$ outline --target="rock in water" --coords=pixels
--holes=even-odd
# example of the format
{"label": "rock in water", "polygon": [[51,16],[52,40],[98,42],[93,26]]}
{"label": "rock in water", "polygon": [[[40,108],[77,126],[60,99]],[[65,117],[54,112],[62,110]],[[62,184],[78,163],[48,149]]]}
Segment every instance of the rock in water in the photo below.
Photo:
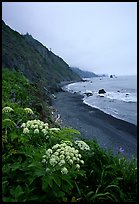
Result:
{"label": "rock in water", "polygon": [[103,89],[100,89],[98,93],[101,94],[103,94],[107,92]]}

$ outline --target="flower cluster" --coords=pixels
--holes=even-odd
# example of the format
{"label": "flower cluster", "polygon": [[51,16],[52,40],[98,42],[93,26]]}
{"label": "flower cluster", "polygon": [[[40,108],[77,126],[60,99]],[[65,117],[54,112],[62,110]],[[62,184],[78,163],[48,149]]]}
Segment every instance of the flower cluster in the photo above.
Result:
{"label": "flower cluster", "polygon": [[45,155],[43,155],[42,163],[46,164],[46,170],[47,172],[50,171],[50,168],[53,167],[53,171],[60,170],[62,174],[67,174],[70,168],[72,168],[74,166],[76,170],[79,170],[80,168],[80,163],[83,164],[85,163],[83,162],[85,161],[81,160],[81,154],[79,154],[79,151],[73,147],[70,146],[65,143],[67,142],[60,144],[53,145],[52,149],[47,149]]}
{"label": "flower cluster", "polygon": [[84,141],[80,140],[76,140],[75,143],[81,150],[90,150],[90,148]]}
{"label": "flower cluster", "polygon": [[48,131],[48,123],[44,123],[43,121],[37,120],[31,120],[27,121],[28,122],[22,124],[21,127],[23,128],[23,132],[24,134],[29,133],[33,131],[34,134],[39,134],[41,132],[45,135],[47,135]]}
{"label": "flower cluster", "polygon": [[24,108],[25,112],[29,114],[34,114],[32,110],[29,108]]}
{"label": "flower cluster", "polygon": [[4,107],[2,110],[2,113],[7,113],[15,110],[11,109],[13,108],[6,106],[8,107]]}

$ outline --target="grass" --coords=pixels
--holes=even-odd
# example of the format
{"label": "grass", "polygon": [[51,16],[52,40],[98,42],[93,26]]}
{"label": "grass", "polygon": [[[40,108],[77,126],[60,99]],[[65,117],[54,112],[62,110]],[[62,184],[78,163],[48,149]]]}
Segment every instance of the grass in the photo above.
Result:
{"label": "grass", "polygon": [[[2,150],[2,196],[3,202],[137,202],[137,168],[136,159],[134,158],[129,161],[119,152],[114,156],[111,152],[101,148],[95,141],[89,140],[84,140],[80,137],[80,133],[76,130],[67,128],[53,129],[57,125],[52,122],[50,111],[48,106],[46,106],[48,98],[37,86],[37,84],[31,84],[20,72],[4,69],[2,75]],[[71,164],[64,157],[65,163],[62,167],[59,163],[53,166],[50,161],[49,157],[45,157],[46,152],[49,148],[55,155],[54,145],[63,143],[76,150],[76,154],[79,153],[81,158],[84,162],[79,163],[80,159],[75,160],[73,159],[74,155],[65,150],[59,150],[60,154],[70,154]],[[21,126],[28,121],[38,120],[39,118],[41,125],[36,126],[40,133],[35,134],[29,125],[27,127],[29,131],[28,133],[23,133],[24,127]],[[84,150],[75,144],[74,139],[75,137],[83,141],[89,146],[89,150]],[[42,134],[42,124],[47,124],[46,127],[46,134]],[[65,167],[68,171],[68,173],[62,174],[60,170]],[[33,112],[33,114],[25,112],[25,108],[30,108]],[[13,110],[8,112],[4,111],[7,106],[12,108]],[[81,168],[77,169],[77,167],[78,162]]]}

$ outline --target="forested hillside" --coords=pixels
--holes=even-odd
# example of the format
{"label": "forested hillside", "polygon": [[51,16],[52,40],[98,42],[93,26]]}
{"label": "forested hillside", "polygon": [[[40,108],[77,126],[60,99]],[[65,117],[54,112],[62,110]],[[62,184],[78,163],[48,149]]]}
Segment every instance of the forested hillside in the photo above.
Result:
{"label": "forested hillside", "polygon": [[72,71],[66,62],[61,58],[50,51],[43,45],[32,37],[32,36],[27,33],[26,35],[22,35],[17,32],[13,30],[2,21],[2,68],[7,68],[19,70],[24,73],[25,76],[32,82],[38,83],[40,85],[48,88],[54,86],[63,81],[81,80],[81,79],[77,74]]}

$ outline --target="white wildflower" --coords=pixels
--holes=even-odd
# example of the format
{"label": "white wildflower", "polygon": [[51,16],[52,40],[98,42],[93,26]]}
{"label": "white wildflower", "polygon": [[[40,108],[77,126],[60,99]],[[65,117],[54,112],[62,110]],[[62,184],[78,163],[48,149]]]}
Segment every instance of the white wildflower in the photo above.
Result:
{"label": "white wildflower", "polygon": [[68,163],[72,165],[73,164],[73,160],[71,158],[68,162],[70,162]]}
{"label": "white wildflower", "polygon": [[24,122],[21,126],[21,127],[25,128],[26,126],[26,124]]}
{"label": "white wildflower", "polygon": [[77,162],[79,162],[81,160],[78,158],[76,158]]}
{"label": "white wildflower", "polygon": [[59,163],[59,166],[61,166],[65,164],[65,160],[61,160]]}
{"label": "white wildflower", "polygon": [[44,159],[43,158],[42,163],[46,163],[46,159]]}
{"label": "white wildflower", "polygon": [[52,149],[56,149],[61,145],[57,144],[53,146]]}
{"label": "white wildflower", "polygon": [[46,168],[46,172],[49,172],[51,170],[48,168]]}
{"label": "white wildflower", "polygon": [[63,149],[60,153],[60,154],[64,154],[64,153]]}
{"label": "white wildflower", "polygon": [[24,134],[29,133],[29,129],[28,128],[24,128],[23,131]]}
{"label": "white wildflower", "polygon": [[69,156],[74,157],[74,154],[72,153],[69,154],[71,155]]}
{"label": "white wildflower", "polygon": [[61,170],[62,175],[63,174],[67,174],[68,172],[67,168],[65,167],[64,166]]}
{"label": "white wildflower", "polygon": [[57,132],[61,129],[59,128],[50,128],[49,130],[52,131]]}
{"label": "white wildflower", "polygon": [[69,160],[70,160],[70,156],[67,156],[66,159]]}
{"label": "white wildflower", "polygon": [[[50,149],[46,150],[46,153],[44,157],[43,155],[43,159],[47,159],[47,164],[49,168],[51,166],[50,170],[53,166],[53,171],[61,170],[62,175],[63,174],[67,174],[70,169],[71,167],[72,169],[72,165],[74,165],[76,166],[76,170],[78,170],[80,169],[80,165],[76,163],[84,164],[84,161],[79,158],[81,158],[81,154],[77,153],[80,151],[76,151],[76,149],[72,147],[65,143],[61,143],[63,144],[57,144],[52,147],[52,149]],[[61,168],[62,167],[64,168]]]}
{"label": "white wildflower", "polygon": [[62,149],[59,149],[55,150],[59,153],[61,150]]}
{"label": "white wildflower", "polygon": [[77,160],[76,157],[71,158],[74,160],[72,161],[76,161]]}
{"label": "white wildflower", "polygon": [[78,157],[81,158],[81,154],[78,154]]}
{"label": "white wildflower", "polygon": [[79,151],[80,150],[75,150],[75,154],[76,152],[78,155]]}
{"label": "white wildflower", "polygon": [[66,157],[64,155],[59,155],[61,156],[58,158],[63,159]]}
{"label": "white wildflower", "polygon": [[82,160],[79,161],[83,164],[84,164],[84,161]]}
{"label": "white wildflower", "polygon": [[45,129],[48,129],[48,123],[45,123],[43,124]]}
{"label": "white wildflower", "polygon": [[43,126],[41,125],[38,127],[41,129],[43,129]]}
{"label": "white wildflower", "polygon": [[2,113],[6,113],[7,111],[7,113],[15,110],[11,109],[13,108],[6,106],[8,107],[5,107],[2,109]]}
{"label": "white wildflower", "polygon": [[53,158],[51,158],[50,161],[49,161],[51,166],[53,166],[58,162]]}
{"label": "white wildflower", "polygon": [[59,157],[55,155],[52,156],[55,156],[51,158],[54,158],[58,163],[60,161]]}
{"label": "white wildflower", "polygon": [[32,125],[32,121],[27,121],[26,126],[29,127]]}
{"label": "white wildflower", "polygon": [[34,134],[39,134],[39,129],[35,129],[34,132]]}
{"label": "white wildflower", "polygon": [[75,143],[81,150],[90,150],[90,148],[84,141],[80,140],[76,140]]}
{"label": "white wildflower", "polygon": [[78,164],[76,164],[76,168],[79,169],[80,169],[80,165]]}
{"label": "white wildflower", "polygon": [[43,155],[42,158],[46,158],[46,155]]}
{"label": "white wildflower", "polygon": [[69,156],[70,155],[69,151],[66,150],[64,151],[66,156]]}
{"label": "white wildflower", "polygon": [[44,135],[45,135],[49,132],[45,129],[43,129],[41,130]]}
{"label": "white wildflower", "polygon": [[52,154],[53,150],[52,152],[52,149],[47,149],[46,153],[51,154]]}
{"label": "white wildflower", "polygon": [[39,126],[41,126],[45,125],[44,124],[43,120],[42,122],[41,120],[39,124],[41,125]]}
{"label": "white wildflower", "polygon": [[64,146],[64,149],[67,145],[65,142],[60,145],[63,149]]}
{"label": "white wildflower", "polygon": [[38,129],[38,125],[37,124],[33,126],[35,127],[33,128]]}
{"label": "white wildflower", "polygon": [[76,157],[78,157],[80,155],[76,153],[75,156]]}
{"label": "white wildflower", "polygon": [[29,108],[24,108],[25,112],[30,114],[34,114],[32,110]]}
{"label": "white wildflower", "polygon": [[35,127],[35,125],[31,125],[31,129],[34,129]]}
{"label": "white wildflower", "polygon": [[[59,154],[60,153],[56,151],[54,154],[54,155],[58,156]],[[61,156],[63,156],[62,154]]]}

